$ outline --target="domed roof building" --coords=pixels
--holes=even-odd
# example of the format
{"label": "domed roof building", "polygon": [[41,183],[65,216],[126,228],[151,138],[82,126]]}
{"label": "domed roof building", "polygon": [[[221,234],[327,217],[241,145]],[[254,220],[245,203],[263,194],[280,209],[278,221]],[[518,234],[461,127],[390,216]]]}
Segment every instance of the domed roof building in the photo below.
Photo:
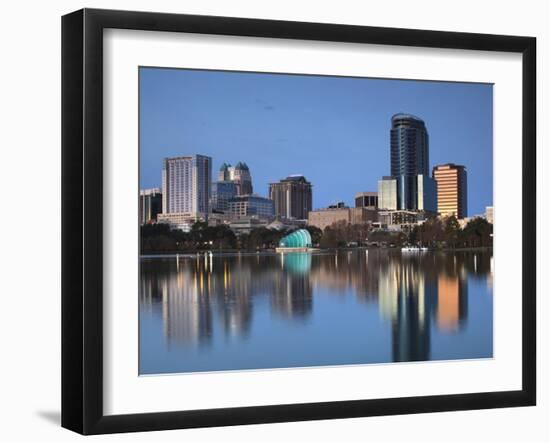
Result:
{"label": "domed roof building", "polygon": [[288,249],[295,249],[304,250],[312,247],[312,241],[311,236],[308,230],[304,229],[300,229],[293,232],[282,238],[279,243],[279,248]]}

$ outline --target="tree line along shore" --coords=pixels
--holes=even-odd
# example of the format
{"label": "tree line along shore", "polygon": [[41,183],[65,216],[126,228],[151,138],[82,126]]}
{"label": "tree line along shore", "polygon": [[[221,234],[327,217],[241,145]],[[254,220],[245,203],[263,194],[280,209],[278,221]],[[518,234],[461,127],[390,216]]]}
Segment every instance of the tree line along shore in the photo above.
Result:
{"label": "tree line along shore", "polygon": [[[457,249],[490,248],[493,244],[493,225],[483,218],[473,218],[462,228],[454,215],[443,219],[437,217],[431,218],[407,231],[392,231],[380,229],[373,229],[369,225],[359,224],[336,223],[322,230],[314,226],[304,227],[311,233],[313,247],[324,249],[359,247],[377,247],[386,248],[412,246],[425,247],[432,249]],[[210,226],[203,222],[196,222],[189,232],[173,230],[166,224],[148,224],[140,227],[140,254],[151,254],[206,251],[263,251],[274,250],[279,244],[279,240],[294,230],[274,230],[263,227],[253,229],[248,233],[237,235],[226,225]]]}

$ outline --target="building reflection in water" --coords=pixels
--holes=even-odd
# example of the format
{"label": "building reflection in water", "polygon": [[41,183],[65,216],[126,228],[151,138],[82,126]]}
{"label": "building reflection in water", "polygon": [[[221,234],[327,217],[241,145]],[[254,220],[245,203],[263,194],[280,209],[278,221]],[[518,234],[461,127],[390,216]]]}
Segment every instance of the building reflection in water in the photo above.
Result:
{"label": "building reflection in water", "polygon": [[439,275],[438,282],[438,301],[436,315],[436,321],[437,327],[441,330],[452,332],[456,332],[463,326],[467,316],[468,299],[467,288],[467,280],[461,280],[458,276],[444,275]]}
{"label": "building reflection in water", "polygon": [[296,320],[305,320],[311,312],[313,307],[313,292],[310,277],[310,273],[312,262],[312,253],[289,253],[279,255],[282,266],[282,271],[273,275],[274,279],[273,289],[271,295],[271,305],[274,313]]}
{"label": "building reflection in water", "polygon": [[216,255],[201,254],[173,259],[141,260],[140,305],[143,312],[161,316],[165,340],[168,345],[209,346],[217,336],[245,340],[251,334],[255,307],[260,303],[267,303],[273,315],[301,324],[314,314],[315,298],[321,291],[335,297],[354,297],[362,303],[377,305],[380,318],[386,320],[391,332],[391,351],[394,362],[430,360],[432,328],[447,334],[459,333],[468,320],[468,277],[483,278],[490,284],[492,271],[491,254],[457,253],[451,254],[435,253],[407,255],[392,251],[361,250],[322,253],[256,254]]}

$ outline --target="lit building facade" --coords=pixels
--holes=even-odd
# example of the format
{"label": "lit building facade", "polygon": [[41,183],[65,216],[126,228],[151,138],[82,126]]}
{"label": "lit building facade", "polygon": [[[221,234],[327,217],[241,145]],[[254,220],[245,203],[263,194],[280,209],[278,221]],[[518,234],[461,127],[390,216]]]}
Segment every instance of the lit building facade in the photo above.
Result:
{"label": "lit building facade", "polygon": [[151,189],[140,190],[139,209],[139,219],[140,225],[151,223],[157,221],[157,215],[162,212],[162,194],[160,188],[153,188]]}
{"label": "lit building facade", "polygon": [[450,164],[438,165],[433,168],[433,177],[437,184],[437,211],[443,216],[455,215],[459,219],[467,217],[467,172],[465,166],[448,163]]}
{"label": "lit building facade", "polygon": [[407,231],[411,229],[416,225],[425,220],[424,213],[417,211],[395,210],[381,210],[378,214],[379,225],[385,229],[403,231]]}
{"label": "lit building facade", "polygon": [[274,202],[275,216],[288,219],[297,219],[304,220],[308,218],[308,214],[312,207],[312,187],[311,183],[307,181],[305,177],[301,175],[292,175],[275,183],[271,183],[269,187],[269,197]]}
{"label": "lit building facade", "polygon": [[209,205],[211,186],[211,170],[212,160],[210,157],[201,155],[195,155],[170,158],[165,158],[163,162],[162,181],[162,201],[163,213],[171,214],[178,213],[207,214],[209,210]]}
{"label": "lit building facade", "polygon": [[492,224],[494,223],[494,210],[493,206],[487,206],[486,209],[485,213],[485,217],[488,222]]}
{"label": "lit building facade", "polygon": [[437,209],[437,185],[436,181],[428,176],[422,175],[420,174],[416,176],[417,182],[417,206],[416,210],[421,211],[427,212],[431,212],[435,213]]}
{"label": "lit building facade", "polygon": [[251,216],[255,216],[262,218],[271,219],[274,215],[274,208],[273,201],[269,199],[256,195],[244,195],[242,196],[236,196],[228,201],[228,212],[232,217],[237,218]]}
{"label": "lit building facade", "polygon": [[378,208],[388,210],[397,210],[398,206],[397,191],[397,179],[392,177],[384,177],[378,181]]}
{"label": "lit building facade", "polygon": [[372,209],[378,209],[378,192],[360,192],[355,195],[355,207],[367,208]]}

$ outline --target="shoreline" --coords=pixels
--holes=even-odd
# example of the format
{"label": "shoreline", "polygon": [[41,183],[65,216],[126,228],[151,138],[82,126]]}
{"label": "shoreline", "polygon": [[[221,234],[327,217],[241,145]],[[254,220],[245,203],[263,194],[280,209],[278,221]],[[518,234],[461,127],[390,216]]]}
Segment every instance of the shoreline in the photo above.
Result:
{"label": "shoreline", "polygon": [[[274,249],[267,249],[255,251],[233,250],[211,250],[189,251],[176,251],[153,253],[140,254],[138,259],[171,258],[195,258],[207,255],[218,256],[244,256],[273,255],[299,253],[304,254],[323,254],[344,251],[350,252],[355,251],[373,251],[396,252],[402,252],[400,247],[344,247],[340,248],[328,248],[324,249],[316,248],[309,251],[277,251]],[[423,251],[418,251],[419,254],[444,252],[444,253],[455,252],[492,252],[493,246],[489,247],[448,248],[434,248]]]}

